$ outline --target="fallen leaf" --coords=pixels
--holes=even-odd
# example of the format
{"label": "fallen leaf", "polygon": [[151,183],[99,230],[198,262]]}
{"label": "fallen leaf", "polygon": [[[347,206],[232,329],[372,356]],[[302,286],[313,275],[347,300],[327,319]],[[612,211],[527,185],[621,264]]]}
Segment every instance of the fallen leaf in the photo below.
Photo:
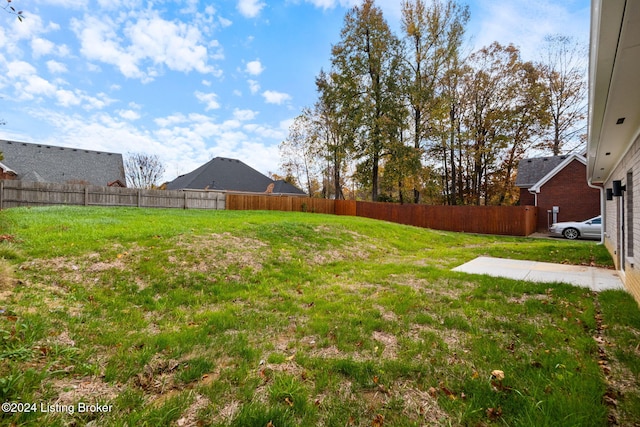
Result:
{"label": "fallen leaf", "polygon": [[496,378],[497,380],[502,381],[505,377],[505,375],[503,371],[501,370],[493,370],[491,373],[492,377]]}
{"label": "fallen leaf", "polygon": [[499,406],[497,409],[493,408],[488,408],[486,412],[488,417],[492,420],[494,420],[498,418],[502,415],[502,410]]}
{"label": "fallen leaf", "polygon": [[451,400],[455,400],[456,399],[456,395],[451,391],[443,385],[441,383],[440,388]]}
{"label": "fallen leaf", "polygon": [[374,418],[372,422],[372,427],[382,427],[384,424],[384,416],[381,414],[377,414]]}
{"label": "fallen leaf", "polygon": [[294,405],[294,402],[288,397],[285,398],[285,403],[286,403],[291,407],[295,406]]}

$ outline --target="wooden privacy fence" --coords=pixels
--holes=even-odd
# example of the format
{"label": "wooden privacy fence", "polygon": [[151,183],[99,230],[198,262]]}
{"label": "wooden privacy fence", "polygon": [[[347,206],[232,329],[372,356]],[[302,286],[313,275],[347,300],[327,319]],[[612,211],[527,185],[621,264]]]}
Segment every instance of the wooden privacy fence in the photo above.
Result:
{"label": "wooden privacy fence", "polygon": [[225,209],[226,197],[225,192],[218,192],[191,190],[183,191],[148,190],[75,184],[28,182],[16,180],[0,180],[0,209],[23,206],[68,205],[97,206],[119,206],[142,207],[194,209]]}
{"label": "wooden privacy fence", "polygon": [[334,200],[294,196],[270,195],[242,194],[229,193],[227,196],[227,209],[232,210],[274,210],[283,211],[306,212],[330,214],[336,214]]}
{"label": "wooden privacy fence", "polygon": [[95,206],[117,206],[198,209],[261,210],[292,211],[357,216],[434,229],[452,231],[487,234],[526,236],[536,231],[537,208],[533,206],[448,206],[404,205],[346,200],[332,200],[294,196],[245,194],[198,190],[147,190],[74,184],[27,182],[16,180],[0,180],[0,209],[25,206],[68,205]]}
{"label": "wooden privacy fence", "polygon": [[404,205],[346,200],[332,200],[297,197],[259,195],[245,195],[227,194],[227,210],[264,210],[303,211],[332,214],[358,216],[427,228],[451,231],[486,234],[526,236],[536,231],[537,208],[533,206],[448,206]]}
{"label": "wooden privacy fence", "polygon": [[537,208],[533,206],[440,206],[418,205],[402,205],[368,202],[356,202],[356,215],[364,217],[427,228],[450,231],[488,234],[526,236],[536,231]]}

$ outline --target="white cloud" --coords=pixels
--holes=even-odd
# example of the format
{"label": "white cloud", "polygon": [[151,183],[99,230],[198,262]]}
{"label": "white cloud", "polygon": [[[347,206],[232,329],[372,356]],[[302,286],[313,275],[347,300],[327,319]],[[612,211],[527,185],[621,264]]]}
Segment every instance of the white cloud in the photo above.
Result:
{"label": "white cloud", "polygon": [[87,2],[84,0],[40,0],[39,3],[47,4],[68,9],[81,9],[87,6]]}
{"label": "white cloud", "polygon": [[223,28],[224,28],[228,27],[232,25],[232,21],[222,17],[218,17],[218,19]]}
{"label": "white cloud", "polygon": [[236,108],[233,113],[234,118],[238,120],[243,121],[253,120],[258,114],[258,112],[252,110],[246,109],[238,109]]}
{"label": "white cloud", "polygon": [[257,16],[265,5],[266,4],[257,0],[238,0],[237,8],[242,15],[248,18],[252,18]]}
{"label": "white cloud", "polygon": [[172,70],[186,72],[193,70],[203,73],[207,73],[213,70],[207,63],[208,50],[202,43],[202,34],[198,29],[181,22],[176,23],[164,20],[156,16],[150,19],[142,19],[131,25],[125,31],[132,44],[129,50],[139,59],[150,59],[155,63],[163,63]]}
{"label": "white cloud", "polygon": [[81,103],[81,99],[73,92],[65,89],[60,89],[56,91],[57,103],[62,106],[66,107],[75,106],[79,105]]}
{"label": "white cloud", "polygon": [[128,110],[120,110],[118,111],[118,115],[124,119],[131,121],[133,121],[137,120],[141,117],[139,113],[136,111],[130,109]]}
{"label": "white cloud", "polygon": [[255,60],[247,63],[246,68],[246,72],[252,75],[256,76],[261,74],[264,70],[265,69],[261,63],[260,60]]}
{"label": "white cloud", "polygon": [[17,98],[21,100],[32,100],[38,97],[51,97],[55,95],[57,89],[55,85],[43,78],[37,75],[37,69],[30,64],[22,61],[13,61],[7,64],[7,69],[6,76],[13,80],[13,85]]}
{"label": "white cloud", "polygon": [[204,93],[196,90],[195,95],[198,100],[206,104],[205,111],[208,111],[214,109],[219,109],[220,105],[217,100],[217,95],[214,93]]}
{"label": "white cloud", "polygon": [[32,55],[36,58],[46,55],[52,52],[55,46],[53,42],[42,38],[35,38],[31,40]]}
{"label": "white cloud", "polygon": [[54,60],[50,60],[46,62],[47,68],[48,69],[50,73],[55,74],[66,73],[67,71],[67,66],[63,63]]}
{"label": "white cloud", "polygon": [[252,94],[256,94],[260,89],[260,86],[258,82],[254,80],[249,80],[247,81],[249,85],[250,91]]}
{"label": "white cloud", "polygon": [[125,77],[132,78],[143,78],[144,74],[137,65],[138,59],[124,49],[120,45],[120,39],[116,32],[117,25],[111,19],[104,17],[100,19],[95,17],[87,17],[83,20],[72,19],[71,26],[80,40],[81,44],[81,53],[90,60],[95,60],[116,66]]}
{"label": "white cloud", "polygon": [[584,29],[583,22],[589,22],[588,16],[590,12],[588,5],[583,9],[570,10],[570,2],[559,2],[547,0],[541,0],[534,2],[527,0],[518,0],[497,3],[491,0],[481,0],[478,5],[479,15],[472,18],[479,22],[479,28],[473,32],[476,36],[474,40],[475,50],[488,45],[495,41],[505,44],[512,43],[519,47],[525,59],[538,60],[539,49],[546,35],[560,33],[574,37],[583,42],[588,43],[588,27]]}
{"label": "white cloud", "polygon": [[[186,73],[192,71],[207,73],[220,74],[220,71],[208,64],[209,54],[202,33],[197,27],[185,23],[164,20],[153,11],[150,16],[127,22],[121,32],[120,25],[108,17],[99,18],[88,16],[81,20],[72,19],[71,26],[81,42],[81,53],[88,59],[114,65],[125,77],[141,79],[145,83],[158,76],[163,65],[172,70]],[[216,40],[207,43],[214,48],[219,46]],[[215,59],[224,56],[219,51],[214,54]]]}
{"label": "white cloud", "polygon": [[275,91],[267,90],[262,93],[262,95],[265,99],[265,102],[269,104],[275,104],[280,105],[292,99],[291,98],[290,94]]}

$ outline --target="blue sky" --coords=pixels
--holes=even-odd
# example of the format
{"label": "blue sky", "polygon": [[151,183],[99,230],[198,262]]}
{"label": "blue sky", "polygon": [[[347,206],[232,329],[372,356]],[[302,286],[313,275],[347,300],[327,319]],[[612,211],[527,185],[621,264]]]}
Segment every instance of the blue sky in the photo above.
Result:
{"label": "blue sky", "polygon": [[[0,127],[0,139],[5,139],[123,153],[144,152],[158,155],[166,166],[166,181],[188,172],[216,156],[237,158],[264,173],[279,170],[278,144],[287,136],[288,127],[304,106],[311,106],[316,98],[314,80],[321,68],[329,68],[331,44],[338,43],[345,13],[357,2],[350,0],[229,0],[202,2],[195,0],[169,1],[143,0],[12,0],[14,7],[24,10],[26,18],[22,23],[8,13],[0,13],[0,116],[7,124]],[[496,41],[518,45],[526,59],[538,59],[538,47],[546,34],[561,33],[588,43],[589,0],[476,0],[461,3],[470,5],[471,19],[467,32],[469,49],[478,48]],[[400,0],[377,0],[390,26],[400,35]]]}

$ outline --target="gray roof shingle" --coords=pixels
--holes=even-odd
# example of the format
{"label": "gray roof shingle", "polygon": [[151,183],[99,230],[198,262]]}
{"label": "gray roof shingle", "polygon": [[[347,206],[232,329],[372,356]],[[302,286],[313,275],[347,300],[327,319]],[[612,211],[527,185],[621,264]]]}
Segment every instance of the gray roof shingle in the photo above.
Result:
{"label": "gray roof shingle", "polygon": [[0,140],[0,151],[4,156],[3,162],[17,173],[19,179],[61,183],[73,183],[86,182],[94,185],[105,186],[114,181],[119,180],[125,183],[125,177],[122,154],[96,151],[65,147]]}
{"label": "gray roof shingle", "polygon": [[517,176],[515,186],[523,188],[530,188],[568,157],[569,156],[564,155],[562,156],[540,157],[523,159],[519,162]]}
{"label": "gray roof shingle", "polygon": [[201,189],[252,192],[262,193],[266,192],[270,184],[274,184],[273,193],[305,194],[303,191],[290,184],[282,185],[257,171],[239,160],[220,157],[216,157],[193,171],[178,177],[167,184],[166,188],[170,190],[187,189]]}

